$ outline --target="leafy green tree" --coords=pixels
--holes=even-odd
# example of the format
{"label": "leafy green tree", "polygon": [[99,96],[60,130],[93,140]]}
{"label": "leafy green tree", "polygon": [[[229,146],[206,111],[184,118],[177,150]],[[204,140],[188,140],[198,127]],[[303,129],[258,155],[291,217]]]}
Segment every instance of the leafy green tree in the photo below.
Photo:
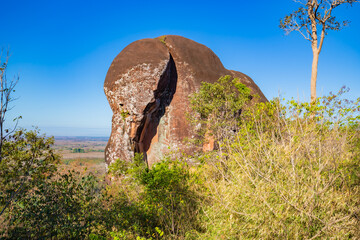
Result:
{"label": "leafy green tree", "polygon": [[101,187],[93,175],[80,177],[78,173],[72,172],[61,174],[56,170],[59,162],[59,157],[53,149],[54,139],[41,135],[39,130],[28,131],[21,129],[17,129],[17,121],[21,118],[16,118],[13,129],[5,128],[5,122],[8,111],[12,109],[10,104],[14,100],[13,95],[18,79],[8,80],[6,76],[6,72],[8,61],[8,55],[2,63],[2,54],[0,60],[0,98],[1,102],[0,111],[0,211],[0,239],[84,239],[92,232],[102,232],[97,230],[96,224],[101,222],[100,216],[108,199],[102,195]]}
{"label": "leafy green tree", "polygon": [[20,198],[29,193],[29,191],[43,181],[52,177],[56,170],[56,165],[59,159],[59,156],[55,154],[51,147],[54,142],[54,138],[47,138],[43,135],[40,135],[38,130],[30,131],[18,130],[4,141],[2,148],[3,158],[0,164],[0,216],[8,210],[7,214],[11,216],[12,207],[11,205]]}
{"label": "leafy green tree", "polygon": [[282,29],[288,34],[293,31],[299,32],[306,40],[310,41],[313,54],[311,77],[311,100],[313,103],[316,99],[316,89],[317,75],[319,55],[322,49],[325,36],[326,36],[329,30],[340,31],[343,27],[348,25],[348,21],[339,22],[334,15],[333,10],[339,6],[345,4],[353,5],[352,4],[360,1],[356,0],[293,0],[302,5],[299,9],[281,19],[279,27]]}
{"label": "leafy green tree", "polygon": [[245,105],[253,98],[250,94],[250,89],[240,82],[241,81],[237,78],[232,79],[230,75],[219,78],[216,83],[212,83],[203,82],[198,92],[193,94],[190,98],[191,107],[193,112],[189,115],[191,120],[197,128],[198,132],[200,136],[211,135],[215,138],[216,141],[229,137],[232,135],[238,130],[241,112]]}
{"label": "leafy green tree", "polygon": [[15,92],[15,87],[18,82],[18,78],[8,79],[6,75],[9,53],[3,58],[3,50],[0,55],[0,99],[1,103],[0,110],[0,221],[4,220],[3,214],[6,213],[7,217],[11,217],[12,204],[17,201],[26,194],[40,182],[47,178],[51,178],[56,169],[55,165],[58,161],[59,157],[54,152],[51,147],[54,143],[54,138],[47,138],[36,129],[32,131],[17,130],[17,123],[20,118],[14,118],[15,126],[12,128],[5,128],[5,122],[8,111],[12,110],[11,102],[16,99],[11,95]]}
{"label": "leafy green tree", "polygon": [[81,148],[75,148],[71,150],[73,151],[71,152],[76,153],[85,153],[85,150]]}
{"label": "leafy green tree", "polygon": [[12,239],[84,239],[93,231],[95,231],[102,208],[102,196],[99,183],[92,174],[81,177],[79,173],[73,171],[59,175],[53,179],[48,179],[40,184],[30,193],[21,198],[14,207],[12,211],[12,216],[9,222],[5,237]]}

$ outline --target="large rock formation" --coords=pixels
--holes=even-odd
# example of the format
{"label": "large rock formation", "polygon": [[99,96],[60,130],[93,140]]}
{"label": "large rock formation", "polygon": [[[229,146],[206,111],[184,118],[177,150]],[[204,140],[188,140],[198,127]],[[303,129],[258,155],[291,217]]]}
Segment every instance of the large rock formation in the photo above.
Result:
{"label": "large rock formation", "polygon": [[258,94],[262,100],[266,100],[265,96],[251,78],[242,73],[225,69],[218,57],[207,47],[184,37],[170,35],[152,39],[144,39],[132,43],[122,50],[112,63],[107,73],[104,85],[104,90],[113,112],[111,135],[105,153],[106,163],[109,164],[119,158],[123,160],[131,160],[135,152],[144,153],[150,165],[170,149],[179,149],[190,154],[195,148],[183,142],[185,138],[193,138],[194,134],[186,118],[186,113],[189,109],[189,95],[197,90],[203,81],[214,82],[222,76],[231,75],[238,78],[256,94]]}

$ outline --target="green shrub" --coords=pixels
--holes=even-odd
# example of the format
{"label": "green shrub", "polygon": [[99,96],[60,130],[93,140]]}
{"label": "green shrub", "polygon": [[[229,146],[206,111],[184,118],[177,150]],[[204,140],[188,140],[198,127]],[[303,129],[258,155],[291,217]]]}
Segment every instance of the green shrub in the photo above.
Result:
{"label": "green shrub", "polygon": [[38,130],[36,129],[32,131],[19,130],[12,134],[5,140],[3,142],[2,149],[2,158],[0,162],[0,217],[0,228],[5,225],[2,221],[12,215],[11,214],[12,204],[20,199],[36,186],[40,184],[53,176],[56,171],[56,165],[59,161],[59,156],[55,154],[53,149],[51,147],[54,143],[54,138],[47,138],[43,135],[40,135]]}
{"label": "green shrub", "polygon": [[155,213],[160,225],[159,227],[166,233],[175,236],[184,236],[186,232],[197,227],[196,218],[197,207],[196,202],[196,193],[192,192],[189,185],[190,183],[191,177],[186,164],[178,161],[170,161],[170,159],[166,159],[161,162],[154,164],[151,169],[145,171],[139,176],[138,180],[144,187],[144,191],[142,195],[142,204],[146,205]]}
{"label": "green shrub", "polygon": [[[196,220],[198,211],[197,200],[197,194],[191,188],[191,184],[194,178],[190,173],[187,164],[178,160],[172,160],[168,157],[148,168],[142,159],[142,155],[137,155],[130,166],[119,161],[115,162],[110,168],[112,172],[124,176],[124,171],[127,178],[122,180],[122,184],[130,186],[125,192],[134,191],[139,192],[131,202],[129,199],[117,202],[124,202],[126,206],[118,207],[114,212],[121,210],[121,214],[117,215],[121,222],[127,222],[129,225],[118,228],[121,236],[125,236],[129,239],[136,238],[133,236],[144,237],[147,239],[172,238],[172,239],[184,237],[187,232],[198,229],[199,225]],[[121,228],[128,232],[120,232]]]}
{"label": "green shrub", "polygon": [[102,205],[99,200],[101,196],[97,181],[94,176],[90,175],[80,177],[79,173],[73,171],[68,173],[60,175],[53,179],[45,181],[28,194],[22,198],[14,205],[5,238],[14,239],[54,239],[82,239],[89,235],[96,227],[99,213],[101,213]]}
{"label": "green shrub", "polygon": [[212,204],[203,204],[203,211],[207,213],[200,218],[207,233],[197,235],[202,239],[224,238],[229,239],[338,239],[359,238],[360,190],[359,112],[360,108],[359,101],[353,102],[341,99],[342,89],[337,96],[333,94],[319,99],[314,103],[300,103],[292,100],[285,106],[277,99],[267,103],[260,103],[242,113],[241,127],[235,141],[221,140],[221,151],[202,156],[205,181]]}
{"label": "green shrub", "polygon": [[230,138],[239,128],[240,115],[242,110],[249,101],[253,98],[250,94],[250,89],[240,82],[238,78],[233,79],[228,75],[218,79],[218,81],[212,84],[212,83],[203,82],[198,92],[195,93],[190,96],[190,100],[192,112],[188,115],[191,121],[197,127],[197,131],[200,137],[204,137],[207,133],[208,136],[213,136],[216,141],[226,138]]}

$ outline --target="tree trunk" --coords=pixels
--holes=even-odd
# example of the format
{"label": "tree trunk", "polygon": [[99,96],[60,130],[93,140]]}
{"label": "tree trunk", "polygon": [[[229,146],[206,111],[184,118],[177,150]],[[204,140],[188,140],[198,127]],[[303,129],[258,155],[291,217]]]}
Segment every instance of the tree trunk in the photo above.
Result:
{"label": "tree trunk", "polygon": [[313,49],[313,60],[312,64],[311,81],[311,102],[314,102],[316,99],[317,98],[316,93],[316,89],[317,73],[318,65],[319,53],[318,49]]}

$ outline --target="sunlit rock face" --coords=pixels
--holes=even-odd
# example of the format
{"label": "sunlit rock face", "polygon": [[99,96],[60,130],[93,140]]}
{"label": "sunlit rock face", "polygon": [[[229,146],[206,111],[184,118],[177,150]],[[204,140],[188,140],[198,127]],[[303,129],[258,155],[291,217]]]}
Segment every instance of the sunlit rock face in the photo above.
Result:
{"label": "sunlit rock face", "polygon": [[170,35],[152,39],[143,39],[132,43],[122,50],[112,63],[107,73],[104,85],[105,93],[113,112],[111,135],[105,151],[105,158],[107,165],[119,158],[126,161],[131,160],[136,152],[143,153],[145,158],[150,165],[160,159],[163,154],[170,150],[180,150],[187,153],[191,153],[197,149],[184,141],[186,139],[191,139],[196,136],[187,119],[186,114],[190,109],[188,96],[199,89],[201,82],[214,82],[222,76],[231,75],[238,78],[256,94],[260,95],[260,100],[266,101],[265,96],[251,78],[242,73],[225,69],[218,57],[207,47],[184,37]]}

